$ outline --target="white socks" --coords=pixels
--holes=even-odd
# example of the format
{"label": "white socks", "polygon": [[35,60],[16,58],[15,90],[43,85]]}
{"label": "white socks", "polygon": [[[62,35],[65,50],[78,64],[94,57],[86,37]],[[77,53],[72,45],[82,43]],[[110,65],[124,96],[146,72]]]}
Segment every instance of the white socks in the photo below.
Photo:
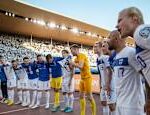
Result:
{"label": "white socks", "polygon": [[64,94],[64,99],[65,107],[68,107],[73,108],[74,96],[73,94],[70,95],[66,94],[65,96]]}
{"label": "white socks", "polygon": [[68,107],[69,105],[69,101],[67,93],[66,95],[65,93],[64,98],[65,107]]}
{"label": "white socks", "polygon": [[12,90],[8,90],[8,95],[9,99],[13,101],[14,103],[14,89],[10,89]]}
{"label": "white socks", "polygon": [[18,93],[19,101],[22,102],[22,90],[18,91]]}
{"label": "white socks", "polygon": [[26,102],[29,106],[30,102],[30,92],[28,91],[26,91]]}
{"label": "white socks", "polygon": [[107,106],[102,106],[103,108],[103,115],[109,115],[109,107]]}
{"label": "white socks", "polygon": [[50,100],[50,92],[48,91],[46,91],[46,104],[49,104]]}
{"label": "white socks", "polygon": [[116,111],[109,112],[112,114],[110,115],[116,115]]}
{"label": "white socks", "polygon": [[41,91],[37,93],[37,103],[35,104],[40,105],[40,101],[42,96],[42,92]]}
{"label": "white socks", "polygon": [[69,97],[68,95],[69,103],[69,107],[73,109],[74,97],[74,95],[72,93]]}
{"label": "white socks", "polygon": [[23,103],[26,104],[27,100],[27,96],[26,93],[27,95],[26,91],[23,91]]}
{"label": "white socks", "polygon": [[[42,92],[40,91],[41,92],[37,92],[37,101],[36,105],[40,105],[41,98],[42,96]],[[45,94],[46,98],[46,105],[48,105],[50,101],[50,92],[48,91],[45,92],[46,96]],[[33,95],[34,99],[36,96],[36,92],[34,90]],[[32,104],[33,102],[35,100],[32,100]]]}
{"label": "white socks", "polygon": [[33,90],[32,99],[31,105],[34,105],[37,98],[37,91],[35,90],[34,92]]}

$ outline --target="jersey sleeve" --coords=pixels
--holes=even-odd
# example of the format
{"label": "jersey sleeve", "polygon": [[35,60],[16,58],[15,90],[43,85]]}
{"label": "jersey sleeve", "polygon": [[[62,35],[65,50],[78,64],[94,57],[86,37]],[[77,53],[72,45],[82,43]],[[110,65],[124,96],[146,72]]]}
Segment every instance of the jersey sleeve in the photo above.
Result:
{"label": "jersey sleeve", "polygon": [[56,62],[60,61],[64,59],[63,57],[54,57],[55,62]]}
{"label": "jersey sleeve", "polygon": [[150,25],[143,25],[145,24],[141,25],[138,27],[134,33],[134,38],[135,40],[137,45],[143,48],[148,49],[150,50]]}
{"label": "jersey sleeve", "polygon": [[72,56],[68,56],[68,57],[61,59],[63,60],[58,61],[58,63],[62,66],[60,67],[65,67],[65,65],[69,65],[69,60],[70,62],[72,58],[70,57]]}
{"label": "jersey sleeve", "polygon": [[60,67],[64,67],[66,63],[67,63],[65,59],[62,60],[57,62],[62,66]]}
{"label": "jersey sleeve", "polygon": [[137,61],[136,59],[136,55],[135,51],[136,53],[135,49],[131,49],[133,50],[130,50],[128,57],[129,61],[128,59],[130,65],[138,72],[142,69],[140,65]]}

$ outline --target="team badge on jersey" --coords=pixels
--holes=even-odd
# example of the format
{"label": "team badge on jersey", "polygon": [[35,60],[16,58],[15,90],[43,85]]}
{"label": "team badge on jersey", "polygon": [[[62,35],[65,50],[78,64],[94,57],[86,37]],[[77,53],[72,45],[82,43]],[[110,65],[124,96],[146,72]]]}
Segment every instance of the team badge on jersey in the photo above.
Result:
{"label": "team badge on jersey", "polygon": [[150,33],[150,27],[144,27],[144,28],[140,30],[139,35],[145,39],[147,39],[149,37]]}

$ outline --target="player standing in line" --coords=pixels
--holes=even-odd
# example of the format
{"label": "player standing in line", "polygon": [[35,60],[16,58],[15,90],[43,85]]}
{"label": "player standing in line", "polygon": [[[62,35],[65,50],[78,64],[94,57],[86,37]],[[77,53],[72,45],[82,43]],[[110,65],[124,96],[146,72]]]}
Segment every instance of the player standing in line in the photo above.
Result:
{"label": "player standing in line", "polygon": [[115,84],[116,90],[117,99],[116,104],[116,115],[134,115],[132,114],[139,115],[144,115],[144,108],[145,100],[144,91],[142,83],[142,77],[139,72],[141,71],[141,67],[140,66],[137,62],[135,56],[135,49],[131,47],[125,46],[125,39],[122,39],[120,33],[117,31],[112,31],[109,36],[109,42],[108,40],[109,47],[109,49],[114,50],[115,50],[117,54],[116,55],[114,60],[113,65],[115,80],[116,86]]}
{"label": "player standing in line", "polygon": [[[105,44],[102,44],[102,42],[96,42],[94,46],[94,51],[98,56],[97,61],[97,65],[100,76],[100,82],[101,90],[100,95],[101,103],[103,107],[103,115],[109,115],[109,110],[110,108],[111,115],[115,115],[115,110],[116,96],[114,80],[114,77],[112,76],[112,72],[109,60],[109,56],[107,55],[105,55],[109,52],[105,50],[107,48],[102,48],[105,47]],[[104,52],[103,50],[104,49]]]}
{"label": "player standing in line", "polygon": [[41,96],[42,98],[42,92],[45,91],[46,97],[46,104],[45,109],[48,109],[49,108],[50,94],[50,86],[49,82],[50,78],[49,67],[46,61],[45,62],[43,58],[45,58],[41,55],[37,55],[37,60],[36,64],[38,71],[38,84],[37,89],[38,91],[37,96],[36,103],[33,107],[32,105],[32,109],[37,108],[40,106]]}
{"label": "player standing in line", "polygon": [[92,111],[92,115],[96,115],[96,106],[95,101],[92,94],[92,76],[90,71],[90,67],[88,59],[85,54],[79,52],[79,48],[81,48],[77,45],[75,44],[70,47],[70,48],[73,55],[74,56],[76,56],[76,58],[74,62],[70,62],[71,65],[75,67],[80,69],[81,78],[79,86],[80,90],[80,115],[85,115],[86,102],[85,99],[85,94],[87,95],[87,99],[89,100],[91,107]]}
{"label": "player standing in line", "polygon": [[55,89],[54,90],[54,104],[51,110],[53,112],[57,112],[60,108],[60,91],[62,84],[62,74],[63,76],[61,65],[57,62],[63,59],[62,57],[52,57],[51,53],[50,55],[49,53],[46,57],[47,62],[49,66],[49,70],[51,75],[51,80],[50,85],[51,83],[51,88]]}
{"label": "player standing in line", "polygon": [[[150,115],[150,25],[148,25],[144,24],[144,21],[143,16],[141,12],[138,8],[134,7],[130,7],[125,9],[124,9],[120,12],[119,12],[117,28],[118,30],[121,34],[122,38],[126,38],[126,37],[130,36],[134,38],[136,43],[136,55],[137,61],[141,64],[142,68],[142,73],[143,73],[145,78],[147,82],[145,83],[146,85],[146,90],[147,98],[146,102],[147,114],[149,113]],[[149,83],[149,87],[148,85]]]}
{"label": "player standing in line", "polygon": [[16,76],[12,66],[9,62],[4,62],[4,71],[6,75],[7,79],[7,84],[8,92],[8,96],[9,100],[8,105],[13,105],[14,103],[14,97],[15,91],[14,93],[16,86]]}
{"label": "player standing in line", "polygon": [[37,96],[37,86],[38,78],[37,71],[36,73],[37,68],[35,63],[31,63],[29,58],[28,57],[24,57],[23,60],[23,64],[22,62],[23,69],[24,67],[28,75],[28,81],[29,89],[30,93],[29,91],[29,98],[28,96],[29,100],[30,101],[30,95],[32,91],[32,101],[31,102],[27,102],[30,103],[29,107],[31,108],[32,107],[36,104],[35,103]]}
{"label": "player standing in line", "polygon": [[62,50],[62,55],[64,59],[60,61],[59,62],[60,65],[62,66],[63,72],[62,88],[63,95],[65,104],[65,108],[64,108],[61,110],[67,113],[72,112],[73,112],[73,108],[74,96],[73,94],[74,90],[74,77],[73,79],[74,72],[74,68],[69,65],[69,61],[70,62],[72,58],[71,59],[71,55],[70,55],[68,50]]}
{"label": "player standing in line", "polygon": [[7,86],[7,81],[6,74],[5,74],[3,65],[4,63],[4,57],[0,55],[0,76],[1,86],[2,96],[1,103],[6,103],[7,105],[8,101],[8,97]]}
{"label": "player standing in line", "polygon": [[17,85],[18,95],[19,99],[17,103],[16,101],[16,104],[22,104],[23,108],[24,107],[29,105],[29,99],[28,84],[28,76],[25,70],[21,65],[22,64],[17,64],[19,63],[15,60],[12,60],[12,65],[16,75],[17,79]]}

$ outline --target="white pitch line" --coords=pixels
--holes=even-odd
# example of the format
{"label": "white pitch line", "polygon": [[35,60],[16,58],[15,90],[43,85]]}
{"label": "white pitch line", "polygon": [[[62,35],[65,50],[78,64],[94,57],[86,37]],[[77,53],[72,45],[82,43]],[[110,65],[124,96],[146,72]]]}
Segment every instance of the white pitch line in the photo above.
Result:
{"label": "white pitch line", "polygon": [[[33,110],[35,110],[28,107],[25,108],[19,109],[18,109],[5,112],[1,112],[0,115],[11,113],[16,112],[27,110],[29,109]],[[78,97],[76,98],[74,99],[77,100],[80,98]],[[40,107],[47,105],[45,104],[39,106],[42,106]],[[65,101],[60,101],[61,103]],[[55,104],[53,103],[48,103],[51,104]],[[36,109],[36,108],[35,107],[35,109]]]}

